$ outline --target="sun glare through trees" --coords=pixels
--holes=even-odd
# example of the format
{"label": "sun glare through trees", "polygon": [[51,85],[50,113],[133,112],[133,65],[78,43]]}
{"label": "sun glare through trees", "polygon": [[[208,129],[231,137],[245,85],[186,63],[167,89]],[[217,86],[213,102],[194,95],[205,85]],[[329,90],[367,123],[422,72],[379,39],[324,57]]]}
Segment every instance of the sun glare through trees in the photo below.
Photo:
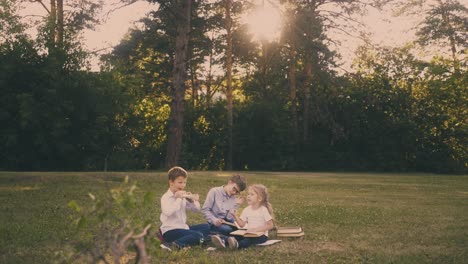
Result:
{"label": "sun glare through trees", "polygon": [[251,32],[257,40],[261,40],[272,41],[279,38],[280,33],[282,24],[280,11],[277,7],[273,6],[267,1],[261,3],[250,13],[246,14],[245,21],[248,25]]}

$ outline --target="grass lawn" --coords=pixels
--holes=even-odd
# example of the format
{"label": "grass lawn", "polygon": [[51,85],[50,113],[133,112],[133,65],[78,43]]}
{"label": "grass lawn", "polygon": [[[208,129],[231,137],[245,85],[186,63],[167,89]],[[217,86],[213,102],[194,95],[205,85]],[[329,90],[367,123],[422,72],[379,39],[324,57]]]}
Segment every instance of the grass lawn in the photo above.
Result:
{"label": "grass lawn", "polygon": [[[136,218],[146,219],[154,224],[148,239],[148,251],[153,263],[468,263],[468,176],[459,176],[423,174],[328,173],[241,172],[250,183],[262,183],[269,188],[272,203],[278,225],[288,226],[295,225],[302,226],[306,234],[302,240],[285,240],[281,243],[267,247],[255,247],[235,252],[224,250],[210,252],[198,247],[178,252],[161,251],[155,238],[156,229],[159,225],[160,197],[167,189],[166,172],[141,173],[137,172],[119,173],[88,172],[84,173],[0,172],[0,263],[51,263],[59,261],[58,255],[79,237],[73,224],[74,212],[67,207],[68,202],[75,199],[79,205],[89,204],[89,191],[97,197],[120,185],[125,175],[138,183],[135,196],[142,197],[147,193],[154,193],[152,204],[129,211]],[[224,184],[231,172],[191,172],[186,190],[200,194],[203,203],[209,188]],[[202,223],[202,215],[189,213],[188,224]]]}

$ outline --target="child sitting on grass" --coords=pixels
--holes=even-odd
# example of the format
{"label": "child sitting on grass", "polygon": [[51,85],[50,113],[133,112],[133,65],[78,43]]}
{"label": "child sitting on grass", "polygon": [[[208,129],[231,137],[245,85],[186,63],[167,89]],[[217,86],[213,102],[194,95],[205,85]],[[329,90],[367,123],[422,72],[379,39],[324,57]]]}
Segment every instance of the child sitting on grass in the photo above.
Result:
{"label": "child sitting on grass", "polygon": [[161,198],[161,213],[160,217],[161,225],[160,229],[165,242],[160,247],[167,250],[177,249],[202,244],[209,231],[209,227],[207,224],[203,224],[188,226],[186,223],[186,209],[189,209],[194,212],[200,212],[200,206],[198,194],[192,194],[184,190],[187,182],[188,174],[182,167],[173,167],[168,171],[169,189]]}
{"label": "child sitting on grass", "polygon": [[225,235],[237,229],[230,225],[226,224],[226,222],[233,223],[235,219],[228,213],[232,209],[236,209],[244,201],[242,197],[235,197],[246,188],[246,181],[244,177],[240,175],[235,175],[230,177],[226,185],[212,188],[209,191],[201,211],[210,226],[210,232]]}
{"label": "child sitting on grass", "polygon": [[[248,190],[247,200],[248,206],[244,209],[239,217],[237,217],[235,210],[230,210],[230,214],[234,217],[238,225],[242,228],[246,228],[248,232],[263,232],[263,234],[258,237],[231,236],[227,238],[227,242],[230,249],[245,248],[250,246],[263,243],[268,240],[268,231],[274,228],[273,219],[273,210],[269,200],[269,195],[266,187],[260,184],[256,184],[249,187]],[[226,247],[224,240],[219,236],[215,235],[211,237],[214,246],[222,248]]]}

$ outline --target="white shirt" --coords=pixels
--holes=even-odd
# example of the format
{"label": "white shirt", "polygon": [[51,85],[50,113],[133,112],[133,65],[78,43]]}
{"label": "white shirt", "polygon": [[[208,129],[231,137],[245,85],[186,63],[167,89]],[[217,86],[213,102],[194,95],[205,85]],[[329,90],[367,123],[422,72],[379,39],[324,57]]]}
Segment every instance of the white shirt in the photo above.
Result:
{"label": "white shirt", "polygon": [[[244,228],[248,229],[252,228],[256,228],[265,226],[268,221],[272,220],[272,217],[265,206],[262,206],[254,210],[251,206],[247,206],[242,212],[240,216],[240,219],[247,222],[246,226]],[[265,236],[268,236],[268,231],[265,231]]]}
{"label": "white shirt", "polygon": [[200,212],[200,204],[197,200],[193,203],[187,202],[186,198],[176,198],[173,192],[169,189],[161,198],[161,213],[160,217],[161,225],[161,231],[163,234],[169,230],[178,229],[184,229],[188,230],[190,228],[186,223],[186,210],[189,209],[194,212]]}

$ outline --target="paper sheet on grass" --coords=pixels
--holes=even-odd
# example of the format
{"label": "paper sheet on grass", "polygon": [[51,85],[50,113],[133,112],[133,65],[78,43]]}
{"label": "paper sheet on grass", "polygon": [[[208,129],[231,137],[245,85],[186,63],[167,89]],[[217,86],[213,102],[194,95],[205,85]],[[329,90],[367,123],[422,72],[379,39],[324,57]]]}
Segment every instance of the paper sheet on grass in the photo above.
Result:
{"label": "paper sheet on grass", "polygon": [[266,242],[259,244],[256,245],[258,246],[267,246],[275,244],[281,242],[281,240],[276,240],[270,239],[272,240],[267,240]]}

